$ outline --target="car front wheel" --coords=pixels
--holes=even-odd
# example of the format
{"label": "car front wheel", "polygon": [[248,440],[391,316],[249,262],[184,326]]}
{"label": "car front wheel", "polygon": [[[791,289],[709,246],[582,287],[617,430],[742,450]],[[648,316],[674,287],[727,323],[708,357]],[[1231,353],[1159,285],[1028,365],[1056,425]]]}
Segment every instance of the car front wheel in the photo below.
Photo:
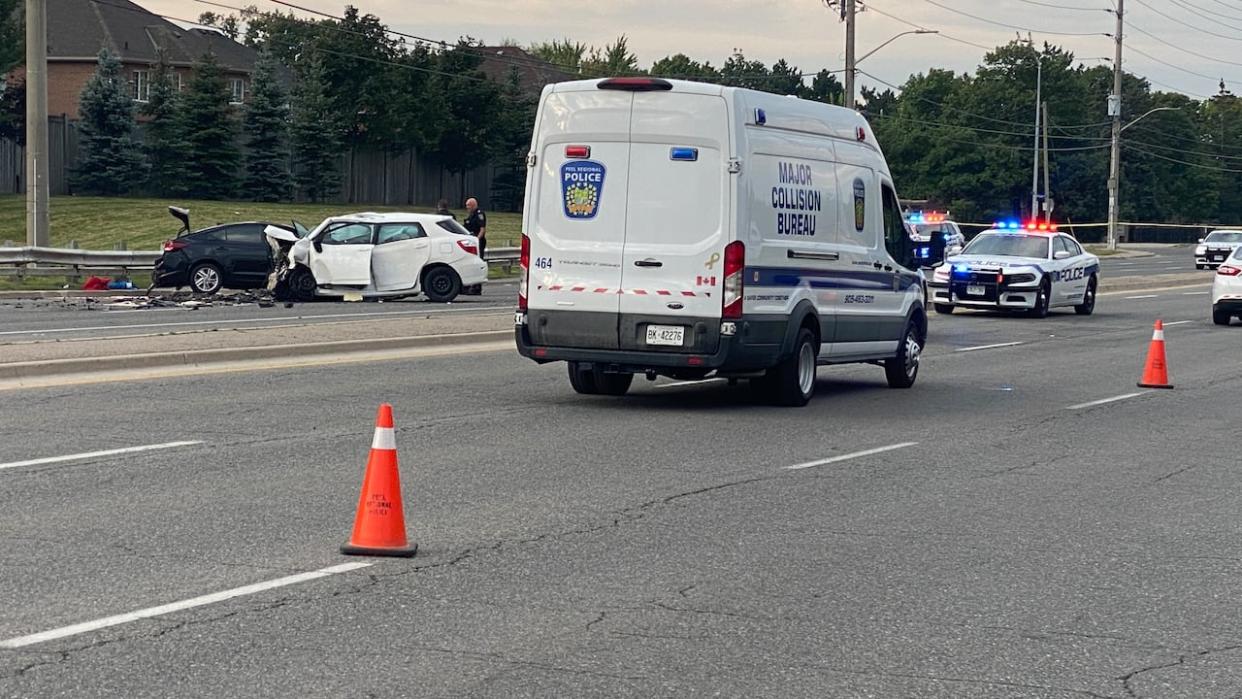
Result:
{"label": "car front wheel", "polygon": [[219,267],[211,263],[202,263],[194,267],[190,273],[190,287],[194,292],[204,294],[214,294],[220,291],[223,285],[222,274]]}
{"label": "car front wheel", "polygon": [[317,283],[312,273],[308,270],[304,268],[300,268],[293,271],[289,277],[287,284],[289,296],[295,300],[303,302],[307,302],[312,301],[315,297],[317,289]]}
{"label": "car front wheel", "polygon": [[1044,318],[1049,314],[1050,306],[1050,285],[1045,281],[1039,288],[1034,307],[1028,311],[1030,317],[1037,318]]}
{"label": "car front wheel", "polygon": [[1089,281],[1082,302],[1074,307],[1075,311],[1078,315],[1092,315],[1095,306],[1097,291],[1097,280],[1095,276],[1092,276]]}

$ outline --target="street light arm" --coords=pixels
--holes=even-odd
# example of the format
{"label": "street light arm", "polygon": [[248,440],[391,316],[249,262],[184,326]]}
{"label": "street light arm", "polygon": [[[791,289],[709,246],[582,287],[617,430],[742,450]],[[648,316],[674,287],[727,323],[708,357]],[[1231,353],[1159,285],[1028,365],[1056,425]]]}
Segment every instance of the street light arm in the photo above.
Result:
{"label": "street light arm", "polygon": [[939,30],[929,30],[922,29],[918,30],[910,30],[902,32],[894,36],[877,46],[867,53],[855,60],[855,66],[884,47],[903,36],[913,34],[938,34]]}
{"label": "street light arm", "polygon": [[1153,113],[1164,111],[1178,111],[1181,109],[1177,107],[1160,107],[1151,110],[1134,119],[1120,128],[1119,133],[1140,121]]}

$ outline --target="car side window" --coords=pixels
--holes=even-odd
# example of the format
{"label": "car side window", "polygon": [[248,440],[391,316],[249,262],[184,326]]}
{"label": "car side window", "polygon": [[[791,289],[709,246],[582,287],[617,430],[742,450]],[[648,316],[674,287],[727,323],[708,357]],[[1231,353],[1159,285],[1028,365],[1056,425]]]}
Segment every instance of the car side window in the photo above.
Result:
{"label": "car side window", "polygon": [[1084,253],[1080,245],[1076,241],[1071,238],[1065,237],[1067,238],[1063,238],[1067,247],[1075,257]]}
{"label": "car side window", "polygon": [[901,265],[909,266],[909,260],[910,240],[906,230],[900,206],[895,194],[889,186],[884,185],[882,189],[882,207],[884,231],[884,244],[890,256]]}
{"label": "car side window", "polygon": [[216,242],[226,240],[225,228],[221,227],[217,227],[203,230],[196,232],[190,236],[194,242]]}
{"label": "car side window", "polygon": [[1066,238],[1062,236],[1057,236],[1054,243],[1054,257],[1056,253],[1064,252],[1073,256],[1074,254],[1067,242]]}
{"label": "car side window", "polygon": [[371,227],[367,224],[354,223],[350,224],[343,224],[338,227],[329,230],[318,240],[325,245],[362,245],[371,244]]}
{"label": "car side window", "polygon": [[377,244],[381,245],[389,243],[428,237],[421,224],[415,223],[405,223],[403,224],[387,224],[380,226],[377,236]]}
{"label": "car side window", "polygon": [[230,243],[259,244],[265,244],[262,224],[242,224],[227,227],[226,232],[227,239]]}

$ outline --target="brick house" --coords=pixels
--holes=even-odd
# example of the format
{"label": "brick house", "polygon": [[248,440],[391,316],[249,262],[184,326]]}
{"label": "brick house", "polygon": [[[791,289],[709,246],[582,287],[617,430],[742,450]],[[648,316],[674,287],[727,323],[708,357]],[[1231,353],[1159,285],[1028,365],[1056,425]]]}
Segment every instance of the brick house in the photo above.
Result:
{"label": "brick house", "polygon": [[[194,62],[209,51],[214,53],[232,90],[234,104],[240,104],[246,99],[257,56],[256,51],[216,31],[197,28],[185,29],[127,0],[46,0],[48,36],[48,111],[50,115],[66,115],[71,119],[77,119],[80,94],[95,70],[99,51],[106,47],[121,59],[133,99],[137,102],[146,102],[150,88],[149,80],[157,62],[157,49],[163,49],[166,60],[175,70],[177,84],[182,89],[188,86]],[[20,68],[13,73],[16,79],[22,79],[24,70]]]}
{"label": "brick house", "polygon": [[477,51],[482,57],[479,69],[488,77],[502,85],[506,83],[513,71],[517,72],[519,85],[524,92],[533,96],[539,96],[544,86],[551,83],[580,79],[581,76],[567,71],[553,64],[536,57],[520,47],[508,46],[481,46]]}

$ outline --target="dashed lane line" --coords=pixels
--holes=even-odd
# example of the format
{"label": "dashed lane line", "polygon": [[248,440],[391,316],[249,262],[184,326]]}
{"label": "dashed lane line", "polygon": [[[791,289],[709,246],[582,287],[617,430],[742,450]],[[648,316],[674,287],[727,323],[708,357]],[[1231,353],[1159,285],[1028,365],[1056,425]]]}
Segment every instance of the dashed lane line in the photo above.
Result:
{"label": "dashed lane line", "polygon": [[961,348],[953,350],[956,352],[967,352],[1001,348],[1023,345],[1025,343],[1021,341],[1015,341],[1011,342],[1007,342]]}
{"label": "dashed lane line", "polygon": [[191,440],[113,449],[51,457],[40,458],[6,463],[0,463],[0,470],[24,467],[95,459],[115,456],[201,445],[205,442],[195,440]]}
{"label": "dashed lane line", "polygon": [[1097,400],[1079,404],[1068,406],[1067,409],[1072,410],[1079,410],[1129,399],[1146,395],[1154,391],[1139,391]]}
{"label": "dashed lane line", "polygon": [[896,444],[860,451],[800,464],[784,467],[785,470],[799,470],[822,466],[830,464],[863,457],[915,446],[918,442],[904,442]]}
{"label": "dashed lane line", "polygon": [[239,597],[348,572],[372,566],[373,562],[351,562],[244,586],[166,604],[53,629],[0,641],[0,649],[15,649],[82,634],[110,627],[225,601]]}

